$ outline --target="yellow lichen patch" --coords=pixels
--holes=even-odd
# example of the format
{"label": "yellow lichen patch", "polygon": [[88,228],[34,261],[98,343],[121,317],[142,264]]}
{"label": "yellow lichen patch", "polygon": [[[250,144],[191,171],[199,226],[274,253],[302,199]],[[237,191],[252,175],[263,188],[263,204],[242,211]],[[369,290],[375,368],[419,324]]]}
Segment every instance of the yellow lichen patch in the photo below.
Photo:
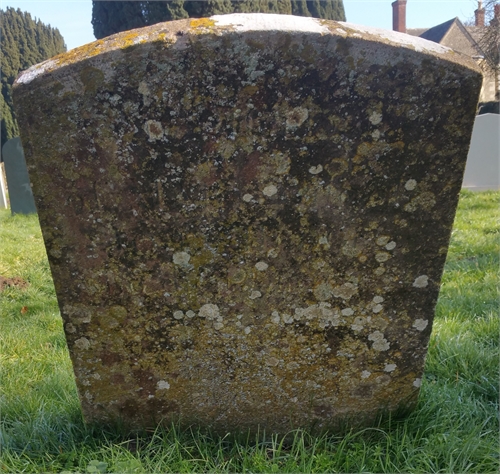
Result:
{"label": "yellow lichen patch", "polygon": [[145,38],[143,38],[139,41],[136,40],[141,33],[135,30],[118,35],[111,39],[101,39],[74,49],[55,57],[54,60],[57,66],[65,66],[92,57],[96,56],[107,51],[113,50],[117,48],[126,48],[135,44],[147,42]]}
{"label": "yellow lichen patch", "polygon": [[215,27],[215,21],[209,18],[198,18],[190,20],[190,28],[195,29],[210,29],[214,27]]}
{"label": "yellow lichen patch", "polygon": [[55,62],[54,66],[57,67],[66,66],[90,57],[96,56],[104,51],[105,41],[103,40],[99,40],[71,50],[67,52],[54,57],[52,60]]}
{"label": "yellow lichen patch", "polygon": [[121,49],[124,49],[134,45],[144,43],[147,41],[145,37],[141,37],[141,32],[138,30],[133,30],[115,38],[115,40],[110,44],[111,48],[117,47]]}

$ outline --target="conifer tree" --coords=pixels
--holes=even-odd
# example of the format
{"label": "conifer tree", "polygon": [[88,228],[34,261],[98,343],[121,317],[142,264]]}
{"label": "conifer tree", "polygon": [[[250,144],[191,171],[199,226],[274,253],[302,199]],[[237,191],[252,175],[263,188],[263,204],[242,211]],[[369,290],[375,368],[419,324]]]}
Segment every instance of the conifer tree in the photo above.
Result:
{"label": "conifer tree", "polygon": [[216,14],[239,13],[246,13],[250,12],[288,14],[336,20],[345,21],[345,14],[342,0],[214,0],[192,1],[188,0],[150,1],[109,1],[93,0],[93,8],[92,21],[95,37],[99,39],[118,32],[162,22],[191,17],[197,18],[210,16]]}
{"label": "conifer tree", "polygon": [[5,11],[0,8],[0,33],[1,45],[0,56],[1,78],[0,82],[1,92],[0,103],[1,125],[1,147],[9,139],[19,134],[12,103],[12,84],[19,73],[33,65],[67,50],[63,38],[58,30],[44,24],[38,20],[33,20],[30,14],[14,8],[8,7]]}

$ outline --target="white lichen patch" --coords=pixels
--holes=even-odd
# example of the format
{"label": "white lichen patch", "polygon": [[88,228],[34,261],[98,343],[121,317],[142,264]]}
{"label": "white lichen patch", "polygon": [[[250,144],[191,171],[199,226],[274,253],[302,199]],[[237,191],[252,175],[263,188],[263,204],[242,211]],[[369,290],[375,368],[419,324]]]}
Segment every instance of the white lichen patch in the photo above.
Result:
{"label": "white lichen patch", "polygon": [[205,318],[209,320],[215,320],[220,317],[220,311],[218,306],[214,304],[204,304],[200,309],[198,315]]}
{"label": "white lichen patch", "polygon": [[373,298],[373,302],[377,304],[380,303],[382,303],[384,300],[385,299],[381,296],[377,295]]}
{"label": "white lichen patch", "polygon": [[264,195],[270,197],[276,194],[277,192],[278,191],[276,186],[271,184],[271,185],[266,186],[262,191]]}
{"label": "white lichen patch", "polygon": [[382,121],[382,115],[380,112],[374,111],[370,114],[369,120],[372,124],[373,125],[377,125],[381,123]]}
{"label": "white lichen patch", "polygon": [[378,267],[374,272],[375,275],[380,276],[384,274],[386,270],[383,265],[382,265]]}
{"label": "white lichen patch", "polygon": [[377,304],[372,308],[372,312],[375,313],[379,313],[383,310],[383,306],[381,304]]}
{"label": "white lichen patch", "polygon": [[196,316],[196,313],[194,311],[190,310],[189,309],[186,313],[186,315],[188,318],[192,318]]}
{"label": "white lichen patch", "polygon": [[294,318],[293,316],[289,314],[283,313],[281,316],[283,323],[287,324],[291,324],[294,322]]}
{"label": "white lichen patch", "polygon": [[417,181],[413,179],[409,179],[405,184],[405,186],[404,186],[406,190],[411,191],[415,189],[417,185]]}
{"label": "white lichen patch", "polygon": [[214,325],[214,329],[219,330],[221,330],[224,326],[225,325],[221,322],[215,322]]}
{"label": "white lichen patch", "polygon": [[428,276],[426,275],[421,275],[415,279],[412,286],[418,288],[423,288],[427,286],[428,286]]}
{"label": "white lichen patch", "polygon": [[271,317],[271,321],[275,324],[279,324],[281,320],[279,313],[277,311],[273,311]]}
{"label": "white lichen patch", "polygon": [[266,262],[260,261],[255,264],[255,268],[259,271],[264,271],[268,269],[268,264]]}
{"label": "white lichen patch", "polygon": [[333,295],[336,297],[341,298],[345,300],[348,300],[358,292],[357,285],[349,282],[333,289]]}
{"label": "white lichen patch", "polygon": [[326,236],[322,236],[321,238],[320,236],[319,243],[321,245],[329,245],[328,238]]}
{"label": "white lichen patch", "polygon": [[260,291],[256,290],[252,290],[250,295],[249,298],[253,300],[257,299],[261,297],[262,297],[262,293]]}
{"label": "white lichen patch", "polygon": [[318,304],[309,306],[306,308],[295,308],[295,312],[294,319],[297,321],[303,320],[312,321],[317,321],[320,328],[325,328],[331,326],[338,326],[340,322],[339,316],[336,310],[331,309],[331,304],[322,302]]}
{"label": "white lichen patch", "polygon": [[141,81],[139,84],[138,88],[138,92],[142,95],[148,96],[150,95],[150,91],[148,86],[146,82],[145,81]]}
{"label": "white lichen patch", "polygon": [[244,332],[246,335],[250,334],[251,330],[251,328],[247,326],[247,327],[244,328]]}
{"label": "white lichen patch", "polygon": [[372,347],[374,350],[381,351],[385,351],[389,349],[390,345],[390,343],[384,338],[384,334],[380,331],[376,331],[374,332],[368,336],[368,340],[372,341],[373,342]]}
{"label": "white lichen patch", "polygon": [[318,166],[313,166],[308,169],[309,173],[315,175],[321,173],[323,170],[323,166],[321,165],[316,165]]}
{"label": "white lichen patch", "polygon": [[413,386],[418,388],[421,387],[422,382],[421,379],[422,378],[416,378],[413,383]]}
{"label": "white lichen patch", "polygon": [[386,364],[384,368],[384,371],[389,373],[394,371],[396,369],[397,365],[395,364]]}
{"label": "white lichen patch", "polygon": [[390,259],[391,257],[391,255],[389,253],[385,252],[377,252],[375,256],[376,261],[380,263],[382,263]]}
{"label": "white lichen patch", "polygon": [[267,256],[270,258],[277,258],[279,254],[279,250],[278,249],[272,248],[267,252]]}
{"label": "white lichen patch", "polygon": [[167,381],[163,380],[159,380],[161,381],[158,381],[156,387],[157,385],[157,390],[167,390],[170,388],[170,384]]}
{"label": "white lichen patch", "polygon": [[289,156],[287,156],[280,152],[275,153],[271,154],[271,161],[275,168],[275,173],[278,175],[285,175],[289,173],[290,168],[291,164],[291,160]]}
{"label": "white lichen patch", "polygon": [[301,107],[296,107],[291,111],[287,114],[286,123],[286,128],[293,130],[297,128],[302,125],[309,116],[309,112],[307,108]]}
{"label": "white lichen patch", "polygon": [[318,284],[314,289],[313,292],[315,296],[318,301],[326,301],[332,297],[333,293],[333,288],[329,283],[325,282]]}
{"label": "white lichen patch", "polygon": [[423,331],[428,325],[428,320],[420,319],[416,319],[413,324],[412,327],[418,330],[419,331]]}
{"label": "white lichen patch", "polygon": [[386,249],[390,251],[391,250],[393,250],[396,246],[396,242],[392,241],[390,242],[386,245],[385,246]]}
{"label": "white lichen patch", "polygon": [[69,333],[75,333],[76,331],[76,329],[74,325],[70,323],[67,323],[65,326],[66,332]]}
{"label": "white lichen patch", "polygon": [[179,320],[183,319],[184,318],[184,314],[183,311],[179,310],[175,311],[174,311],[173,315],[174,319]]}
{"label": "white lichen patch", "polygon": [[280,361],[275,357],[271,357],[273,356],[269,357],[265,360],[265,361],[267,365],[272,366],[276,366],[278,365]]}
{"label": "white lichen patch", "polygon": [[369,378],[371,374],[371,372],[367,370],[365,370],[361,372],[361,378],[364,379]]}
{"label": "white lichen patch", "polygon": [[74,344],[78,349],[85,350],[89,349],[91,344],[90,345],[90,341],[85,337],[80,337],[82,338],[77,339]]}
{"label": "white lichen patch", "polygon": [[425,211],[430,211],[436,204],[436,197],[433,193],[429,192],[423,192],[414,198],[408,203],[404,207],[405,212],[414,212],[419,208]]}
{"label": "white lichen patch", "polygon": [[342,310],[341,313],[344,316],[352,316],[354,314],[354,310],[351,308],[346,308]]}
{"label": "white lichen patch", "polygon": [[149,120],[145,122],[144,127],[144,131],[148,134],[150,141],[154,141],[163,139],[164,134],[163,125],[159,122],[154,120]]}
{"label": "white lichen patch", "polygon": [[353,324],[351,325],[351,329],[356,332],[359,332],[363,330],[364,328],[364,324],[366,323],[366,319],[363,317],[358,316],[358,317],[355,318]]}
{"label": "white lichen patch", "polygon": [[174,264],[184,267],[189,266],[189,262],[191,257],[187,252],[177,252],[173,254],[173,258],[172,259]]}
{"label": "white lichen patch", "polygon": [[252,201],[253,197],[253,195],[246,193],[248,194],[243,195],[243,201],[247,202],[247,203]]}
{"label": "white lichen patch", "polygon": [[380,385],[386,385],[390,383],[391,382],[391,378],[389,375],[385,374],[384,375],[378,376],[375,380],[376,383]]}
{"label": "white lichen patch", "polygon": [[390,237],[388,236],[381,236],[377,238],[376,243],[376,244],[380,246],[384,246],[390,241]]}

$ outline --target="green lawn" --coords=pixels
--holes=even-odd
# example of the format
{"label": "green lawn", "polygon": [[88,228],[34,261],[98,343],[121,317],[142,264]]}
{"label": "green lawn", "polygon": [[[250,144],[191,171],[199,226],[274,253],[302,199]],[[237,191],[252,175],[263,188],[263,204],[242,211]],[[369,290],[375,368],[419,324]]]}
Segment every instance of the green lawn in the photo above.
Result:
{"label": "green lawn", "polygon": [[416,410],[403,420],[386,420],[371,428],[346,433],[315,436],[303,431],[294,431],[288,439],[264,435],[247,438],[220,437],[191,430],[159,428],[155,431],[131,435],[117,429],[87,426],[83,422],[47,260],[36,216],[11,216],[9,211],[0,209],[0,277],[18,278],[0,292],[0,472],[208,472],[295,472],[448,473],[499,473],[499,320],[498,279],[500,244],[500,192],[479,193],[463,192],[455,222],[419,403]]}

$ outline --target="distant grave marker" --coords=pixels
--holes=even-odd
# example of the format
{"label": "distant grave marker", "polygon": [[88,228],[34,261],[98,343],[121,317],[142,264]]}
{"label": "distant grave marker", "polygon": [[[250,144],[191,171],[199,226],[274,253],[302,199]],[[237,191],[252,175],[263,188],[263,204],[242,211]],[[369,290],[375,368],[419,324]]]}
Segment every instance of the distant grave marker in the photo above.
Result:
{"label": "distant grave marker", "polygon": [[29,69],[19,77],[13,93],[41,223],[86,420],[107,420],[118,417],[135,426],[178,419],[219,430],[258,429],[282,432],[294,427],[331,427],[347,416],[363,423],[379,412],[413,404],[417,398],[481,83],[481,74],[473,62],[444,47],[417,38],[336,22],[289,16],[245,14],[170,22],[116,35],[72,51]]}
{"label": "distant grave marker", "polygon": [[463,187],[473,191],[500,190],[500,114],[483,114],[476,117],[474,124],[470,147],[465,170],[463,182]]}
{"label": "distant grave marker", "polygon": [[18,136],[7,141],[2,148],[2,152],[4,163],[11,210],[12,214],[24,214],[37,213],[36,209],[27,169],[21,141]]}
{"label": "distant grave marker", "polygon": [[8,203],[6,195],[6,188],[4,176],[4,168],[3,170],[4,165],[0,162],[0,208],[3,209],[8,208]]}

